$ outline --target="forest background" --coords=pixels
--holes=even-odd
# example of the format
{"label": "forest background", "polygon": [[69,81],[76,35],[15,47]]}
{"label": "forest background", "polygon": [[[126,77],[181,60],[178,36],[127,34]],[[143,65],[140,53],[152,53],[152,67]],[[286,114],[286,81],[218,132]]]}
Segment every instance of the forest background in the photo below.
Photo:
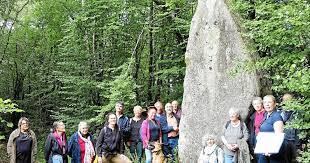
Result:
{"label": "forest background", "polygon": [[[19,116],[27,116],[31,122],[31,128],[36,132],[39,139],[40,158],[42,161],[43,143],[53,121],[58,120],[64,121],[69,135],[76,131],[79,120],[88,120],[91,124],[93,130],[101,126],[106,113],[113,110],[116,101],[121,100],[125,102],[126,113],[132,117],[132,106],[139,105],[145,108],[158,100],[165,102],[173,100],[182,101],[183,91],[183,83],[186,65],[184,59],[191,20],[197,4],[196,0],[60,0],[0,0],[0,11],[0,122],[0,138],[4,140],[0,147],[1,154],[5,152],[5,140],[16,125]],[[248,50],[255,60],[242,63],[235,69],[237,74],[239,70],[256,71],[261,79],[262,95],[272,93],[278,98],[285,93],[289,92],[294,94],[295,100],[285,105],[288,109],[296,110],[296,119],[293,126],[301,130],[301,136],[309,147],[310,111],[309,107],[310,81],[309,63],[310,21],[309,0],[226,0],[235,15],[247,44]],[[302,160],[306,162],[310,161],[309,148],[305,148]]]}

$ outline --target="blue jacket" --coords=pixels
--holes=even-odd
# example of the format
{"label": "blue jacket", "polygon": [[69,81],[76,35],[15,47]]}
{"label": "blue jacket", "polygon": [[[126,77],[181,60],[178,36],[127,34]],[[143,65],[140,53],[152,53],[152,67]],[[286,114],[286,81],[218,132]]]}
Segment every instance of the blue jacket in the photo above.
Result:
{"label": "blue jacket", "polygon": [[119,128],[123,133],[123,134],[127,132],[128,132],[129,128],[128,129],[129,123],[129,118],[127,116],[123,115],[120,117],[119,118],[117,122],[117,126],[118,124]]}
{"label": "blue jacket", "polygon": [[164,114],[159,115],[157,114],[155,118],[160,123],[163,136],[162,134],[162,142],[164,145],[168,145],[168,133],[171,131],[173,131],[173,127],[172,126],[168,126],[167,119],[166,115]]}
{"label": "blue jacket", "polygon": [[[80,152],[80,147],[78,141],[79,137],[78,132],[75,132],[70,138],[68,145],[68,152],[69,156],[73,159],[71,159],[71,163],[80,163],[80,157],[81,159]],[[94,136],[90,135],[90,138],[94,146],[94,142],[93,137]]]}
{"label": "blue jacket", "polygon": [[119,126],[120,131],[122,131],[123,139],[125,142],[129,141],[130,135],[129,130],[130,132],[130,128],[129,119],[126,115],[122,115],[121,118],[120,116],[117,122],[118,127]]}
{"label": "blue jacket", "polygon": [[[300,144],[300,140],[298,136],[298,132],[300,132],[295,128],[291,128],[285,127],[284,130],[285,136],[285,140],[295,141],[295,144],[298,145]],[[294,118],[294,113],[296,112],[288,110],[285,110],[281,108],[277,110],[279,111],[278,112],[282,115],[281,116],[283,119],[285,126],[288,122],[289,124]]]}

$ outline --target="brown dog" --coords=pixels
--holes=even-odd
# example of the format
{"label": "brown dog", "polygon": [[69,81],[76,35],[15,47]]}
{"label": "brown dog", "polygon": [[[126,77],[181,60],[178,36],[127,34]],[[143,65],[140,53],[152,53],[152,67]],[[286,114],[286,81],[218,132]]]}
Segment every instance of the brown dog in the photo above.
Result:
{"label": "brown dog", "polygon": [[166,163],[167,161],[165,158],[163,153],[162,150],[161,144],[159,142],[155,142],[154,145],[155,147],[152,151],[152,163]]}

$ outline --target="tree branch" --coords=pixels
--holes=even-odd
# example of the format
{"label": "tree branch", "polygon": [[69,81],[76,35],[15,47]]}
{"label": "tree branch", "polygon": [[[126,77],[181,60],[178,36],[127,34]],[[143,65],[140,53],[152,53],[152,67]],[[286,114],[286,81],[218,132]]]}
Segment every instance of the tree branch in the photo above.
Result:
{"label": "tree branch", "polygon": [[10,38],[12,31],[14,25],[17,20],[20,13],[26,6],[30,1],[28,0],[23,5],[16,13],[14,20],[12,21],[12,25],[10,29],[9,30],[9,31],[6,44],[3,51],[3,55],[1,59],[0,58],[0,62],[1,64],[4,59],[6,52],[7,49],[9,44]]}

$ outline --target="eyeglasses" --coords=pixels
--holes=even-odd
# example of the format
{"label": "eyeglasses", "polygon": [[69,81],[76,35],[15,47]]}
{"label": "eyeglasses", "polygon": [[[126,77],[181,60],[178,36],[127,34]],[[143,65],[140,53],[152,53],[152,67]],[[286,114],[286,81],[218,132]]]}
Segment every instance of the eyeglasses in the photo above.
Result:
{"label": "eyeglasses", "polygon": [[21,125],[30,125],[27,123],[21,123]]}

